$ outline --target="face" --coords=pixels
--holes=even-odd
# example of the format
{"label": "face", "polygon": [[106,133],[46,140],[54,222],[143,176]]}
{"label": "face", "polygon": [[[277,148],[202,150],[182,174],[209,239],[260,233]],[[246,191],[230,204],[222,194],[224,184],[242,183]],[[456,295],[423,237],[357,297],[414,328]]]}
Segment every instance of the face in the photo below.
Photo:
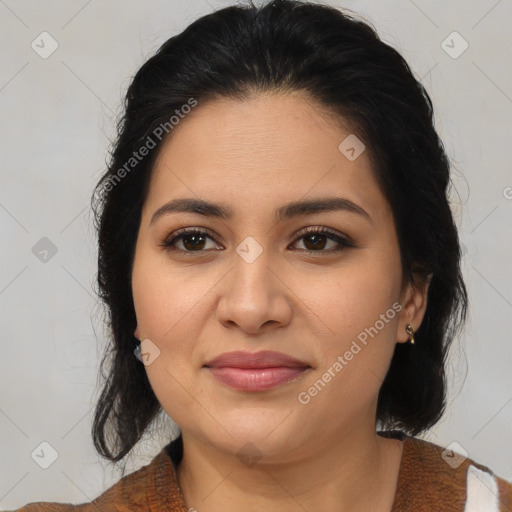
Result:
{"label": "face", "polygon": [[[359,145],[339,146],[352,132],[329,119],[314,102],[297,93],[290,95],[264,94],[242,101],[223,99],[199,106],[175,128],[157,157],[143,210],[134,259],[132,282],[138,339],[149,340],[150,363],[145,366],[150,383],[163,409],[181,428],[184,435],[236,455],[249,441],[269,460],[296,459],[348,433],[375,431],[375,411],[378,393],[388,369],[396,343],[407,341],[406,322],[418,329],[426,306],[421,294],[407,284],[402,290],[400,253],[392,213],[373,176],[367,148],[358,156]],[[276,360],[273,369],[248,369],[207,367],[220,354],[234,351],[254,352],[275,351],[301,361],[298,368]],[[209,211],[176,211],[167,204],[180,198],[210,202],[226,210],[224,218]],[[321,202],[327,199],[347,199],[352,208],[283,209],[290,203]]]}

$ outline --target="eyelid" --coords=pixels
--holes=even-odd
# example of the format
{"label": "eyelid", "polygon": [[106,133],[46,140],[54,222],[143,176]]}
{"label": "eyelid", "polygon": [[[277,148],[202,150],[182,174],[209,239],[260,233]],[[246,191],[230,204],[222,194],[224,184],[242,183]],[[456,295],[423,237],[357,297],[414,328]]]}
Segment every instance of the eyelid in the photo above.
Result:
{"label": "eyelid", "polygon": [[[301,229],[293,235],[295,241],[307,235],[312,234],[331,235],[335,240],[339,239],[348,246],[353,246],[354,244],[352,240],[349,236],[330,228],[321,226],[310,226]],[[311,251],[314,252],[330,252],[328,251]]]}

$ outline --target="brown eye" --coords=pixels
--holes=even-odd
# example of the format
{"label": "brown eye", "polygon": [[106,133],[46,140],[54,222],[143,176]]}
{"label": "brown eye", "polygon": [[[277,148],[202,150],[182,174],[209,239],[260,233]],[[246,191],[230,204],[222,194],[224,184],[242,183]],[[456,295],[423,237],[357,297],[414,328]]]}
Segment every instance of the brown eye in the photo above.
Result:
{"label": "brown eye", "polygon": [[[205,248],[206,240],[209,239],[215,241],[211,235],[207,232],[196,229],[186,229],[184,228],[176,232],[161,245],[167,250],[185,252],[205,252]],[[177,242],[181,243],[183,248],[176,247]]]}
{"label": "brown eye", "polygon": [[[311,252],[336,252],[349,247],[354,247],[347,237],[322,227],[315,228],[307,228],[299,232],[297,240],[304,239],[305,250]],[[324,250],[328,242],[329,241],[334,242],[334,248]]]}
{"label": "brown eye", "polygon": [[[216,245],[216,240],[209,232],[195,228],[184,228],[175,232],[160,245],[166,250],[174,252],[179,252],[187,254],[199,253],[203,253],[213,249],[220,250]],[[350,247],[355,247],[353,243],[347,237],[326,228],[318,227],[316,228],[306,228],[299,233],[295,243],[297,243],[300,239],[304,239],[305,249],[300,249],[308,252],[327,253],[337,252]],[[207,247],[208,239],[214,242],[213,247]],[[333,246],[329,248],[329,241]],[[182,244],[180,248],[178,244]]]}

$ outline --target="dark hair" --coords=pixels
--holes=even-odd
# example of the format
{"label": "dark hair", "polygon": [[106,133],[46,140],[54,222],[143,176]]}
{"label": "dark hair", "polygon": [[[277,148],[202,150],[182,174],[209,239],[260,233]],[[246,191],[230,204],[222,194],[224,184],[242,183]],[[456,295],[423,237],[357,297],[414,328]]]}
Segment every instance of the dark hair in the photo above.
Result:
{"label": "dark hair", "polygon": [[169,39],[138,71],[127,91],[124,115],[118,126],[118,136],[107,171],[94,189],[93,206],[99,237],[98,274],[99,295],[107,307],[111,341],[101,365],[102,372],[108,356],[113,357],[96,410],[92,430],[95,447],[102,456],[116,463],[132,450],[162,409],[148,381],[144,367],[134,353],[136,319],[132,297],[131,274],[136,239],[153,164],[167,132],[172,135],[171,116],[186,111],[183,105],[202,104],[216,98],[245,99],[260,91],[305,92],[337,119],[345,120],[368,149],[376,179],[393,212],[402,261],[403,284],[431,277],[426,314],[412,344],[397,343],[390,366],[378,396],[377,419],[383,427],[400,429],[414,436],[433,426],[441,417],[446,407],[446,355],[453,338],[466,319],[467,295],[460,267],[461,250],[448,199],[450,164],[435,129],[431,99],[400,54],[378,38],[375,28],[351,15],[329,6],[289,0],[274,0],[263,6],[229,6],[198,19],[179,34]]}

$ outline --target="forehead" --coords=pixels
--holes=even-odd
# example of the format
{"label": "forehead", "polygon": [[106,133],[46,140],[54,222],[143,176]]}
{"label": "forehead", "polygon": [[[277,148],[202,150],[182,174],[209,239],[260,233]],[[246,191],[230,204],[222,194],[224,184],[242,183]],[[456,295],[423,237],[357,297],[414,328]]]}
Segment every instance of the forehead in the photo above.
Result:
{"label": "forehead", "polygon": [[161,149],[153,169],[147,202],[153,207],[177,197],[197,197],[233,205],[234,210],[241,206],[246,210],[267,207],[274,209],[277,204],[310,196],[341,195],[376,213],[386,205],[372,172],[371,163],[367,150],[363,150],[356,159],[349,159],[341,149],[345,149],[344,140],[352,141],[354,136],[348,124],[341,119],[336,122],[322,107],[303,94],[273,94],[258,94],[246,100],[218,99],[198,106],[175,127]]}

